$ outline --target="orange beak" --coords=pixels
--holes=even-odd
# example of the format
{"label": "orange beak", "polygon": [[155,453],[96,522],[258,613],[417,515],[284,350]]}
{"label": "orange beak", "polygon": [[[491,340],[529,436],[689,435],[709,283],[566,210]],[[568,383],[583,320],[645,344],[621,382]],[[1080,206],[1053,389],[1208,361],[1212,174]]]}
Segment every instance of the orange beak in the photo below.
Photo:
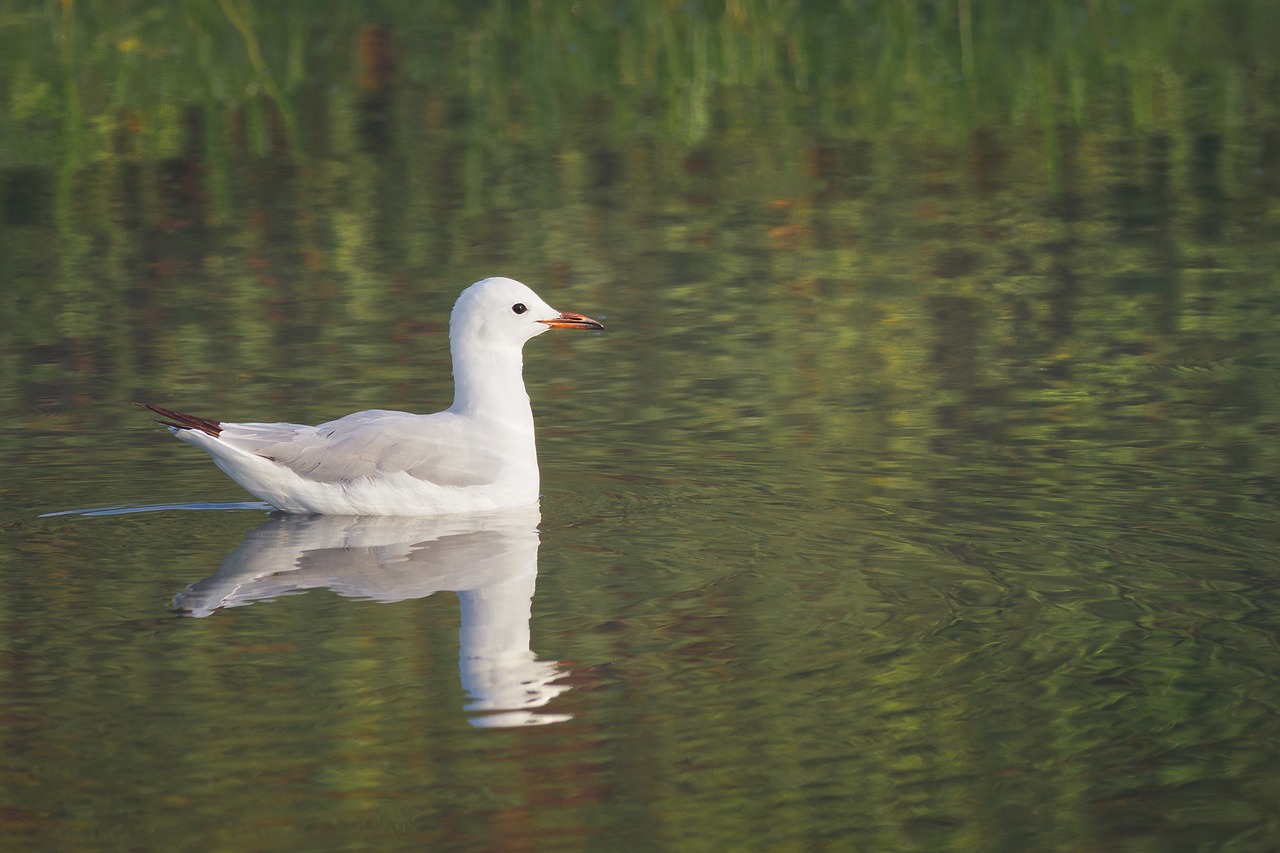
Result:
{"label": "orange beak", "polygon": [[562,312],[557,318],[541,320],[536,321],[553,328],[579,329],[586,330],[602,330],[604,327],[602,323],[584,315],[566,312]]}

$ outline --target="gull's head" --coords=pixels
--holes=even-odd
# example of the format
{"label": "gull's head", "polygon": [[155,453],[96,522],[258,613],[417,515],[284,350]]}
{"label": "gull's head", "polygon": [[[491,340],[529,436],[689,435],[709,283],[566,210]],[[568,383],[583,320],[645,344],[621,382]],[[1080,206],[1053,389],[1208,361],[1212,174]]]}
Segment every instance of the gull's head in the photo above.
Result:
{"label": "gull's head", "polygon": [[582,315],[557,311],[524,284],[509,278],[495,277],[478,281],[462,292],[454,306],[450,320],[451,335],[456,341],[465,338],[493,346],[512,345],[519,347],[527,340],[553,328],[600,330],[604,327],[601,323]]}

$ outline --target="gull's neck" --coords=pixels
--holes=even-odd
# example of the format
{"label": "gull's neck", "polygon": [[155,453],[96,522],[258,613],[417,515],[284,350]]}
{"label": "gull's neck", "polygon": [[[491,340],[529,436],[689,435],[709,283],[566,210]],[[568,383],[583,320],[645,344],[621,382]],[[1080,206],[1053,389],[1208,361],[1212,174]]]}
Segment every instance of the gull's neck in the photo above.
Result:
{"label": "gull's neck", "polygon": [[455,395],[449,411],[466,419],[475,427],[469,430],[469,440],[476,444],[478,457],[496,460],[498,464],[491,487],[508,492],[507,499],[530,503],[537,501],[540,481],[532,412],[522,375],[522,352],[519,345],[483,346],[472,337],[462,336],[464,342],[451,341]]}
{"label": "gull's neck", "polygon": [[533,421],[531,407],[522,374],[522,349],[518,346],[487,347],[476,342],[452,340],[451,344],[455,393],[450,411],[473,419],[493,428],[512,431],[533,436]]}

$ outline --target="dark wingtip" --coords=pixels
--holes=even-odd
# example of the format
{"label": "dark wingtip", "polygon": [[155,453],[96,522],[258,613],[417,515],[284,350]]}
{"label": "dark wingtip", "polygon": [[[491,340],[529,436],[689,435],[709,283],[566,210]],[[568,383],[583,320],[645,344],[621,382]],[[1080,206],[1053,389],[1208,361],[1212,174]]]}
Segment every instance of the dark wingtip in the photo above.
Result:
{"label": "dark wingtip", "polygon": [[144,403],[135,402],[134,405],[159,415],[165,419],[156,422],[167,427],[178,429],[191,429],[200,431],[217,438],[221,431],[221,423],[216,421],[199,417]]}

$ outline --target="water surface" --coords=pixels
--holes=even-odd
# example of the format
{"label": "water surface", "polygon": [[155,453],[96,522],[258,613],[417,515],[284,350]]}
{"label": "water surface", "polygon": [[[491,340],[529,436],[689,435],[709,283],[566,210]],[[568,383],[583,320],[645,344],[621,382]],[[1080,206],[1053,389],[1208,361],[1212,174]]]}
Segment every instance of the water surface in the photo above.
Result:
{"label": "water surface", "polygon": [[[1277,14],[1268,3],[1068,4],[1045,16],[1012,4],[805,6],[761,3],[476,5],[463,12],[409,4],[116,6],[20,4],[0,30],[7,103],[0,111],[0,418],[0,829],[7,849],[867,850],[1266,851],[1280,845],[1278,547],[1280,118],[1275,111]],[[555,306],[604,320],[606,333],[541,337],[526,347],[526,377],[538,421],[544,496],[536,510],[473,518],[397,521],[279,518],[128,404],[139,399],[222,419],[316,421],[371,407],[432,411],[449,405],[447,310],[465,284],[494,273],[526,280]]]}

